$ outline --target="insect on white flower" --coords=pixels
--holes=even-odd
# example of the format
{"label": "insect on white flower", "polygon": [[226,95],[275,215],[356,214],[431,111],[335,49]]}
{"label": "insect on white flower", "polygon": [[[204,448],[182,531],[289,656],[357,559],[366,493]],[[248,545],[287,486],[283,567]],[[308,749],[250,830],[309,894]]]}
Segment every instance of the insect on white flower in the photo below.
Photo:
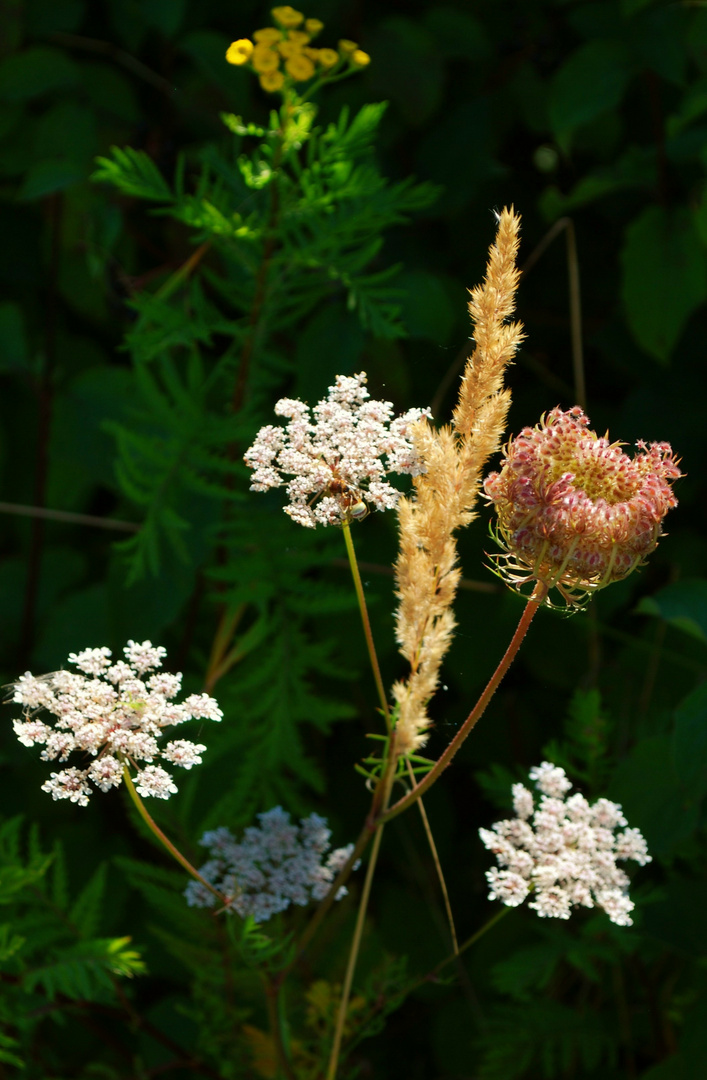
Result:
{"label": "insect on white flower", "polygon": [[391,472],[417,475],[425,470],[410,438],[412,425],[428,414],[430,410],[412,409],[394,418],[392,402],[371,400],[365,385],[367,376],[363,372],[351,377],[338,376],[328,395],[311,410],[303,401],[285,398],[276,403],[275,413],[288,419],[286,427],[270,425],[261,428],[253,444],[244,455],[245,464],[253,470],[251,490],[262,491],[285,485],[290,499],[285,511],[293,520],[312,529],[317,525],[339,525],[363,519],[371,508],[381,510],[395,508],[401,493],[384,479]]}

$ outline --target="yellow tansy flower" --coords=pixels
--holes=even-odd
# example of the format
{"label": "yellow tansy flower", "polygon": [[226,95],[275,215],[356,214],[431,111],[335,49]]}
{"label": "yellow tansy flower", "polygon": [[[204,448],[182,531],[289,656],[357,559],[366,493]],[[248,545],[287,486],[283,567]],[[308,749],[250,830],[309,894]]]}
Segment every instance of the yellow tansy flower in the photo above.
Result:
{"label": "yellow tansy flower", "polygon": [[295,81],[305,81],[309,79],[314,75],[315,71],[314,65],[311,60],[300,53],[286,60],[285,67],[287,71]]}
{"label": "yellow tansy flower", "polygon": [[270,45],[282,39],[282,32],[274,27],[268,27],[256,31],[253,36],[255,41],[260,44]]}
{"label": "yellow tansy flower", "polygon": [[353,52],[350,58],[353,65],[357,67],[365,67],[371,62],[371,56],[362,50],[358,49]]}
{"label": "yellow tansy flower", "polygon": [[302,31],[296,30],[288,30],[287,36],[289,40],[302,46],[309,43],[310,39],[310,35]]}
{"label": "yellow tansy flower", "polygon": [[228,63],[235,65],[243,65],[249,60],[254,50],[253,43],[247,39],[240,39],[231,43],[226,53],[226,59]]}
{"label": "yellow tansy flower", "polygon": [[330,68],[334,66],[338,63],[340,58],[338,52],[330,48],[323,48],[319,50],[318,59],[322,67],[326,68]]}
{"label": "yellow tansy flower", "polygon": [[288,5],[284,5],[272,9],[271,13],[274,19],[282,26],[288,28],[294,28],[300,25],[304,19],[304,15]]}
{"label": "yellow tansy flower", "polygon": [[301,50],[303,55],[310,58],[314,62],[318,62],[320,54],[320,50],[310,47],[305,47]]}
{"label": "yellow tansy flower", "polygon": [[302,55],[302,47],[300,44],[290,41],[283,41],[278,43],[277,47],[280,55],[286,58],[290,58],[295,56]]}
{"label": "yellow tansy flower", "polygon": [[281,89],[285,81],[283,73],[279,70],[275,70],[261,75],[259,81],[263,89],[269,92],[273,92]]}
{"label": "yellow tansy flower", "polygon": [[309,34],[313,36],[321,32],[324,27],[324,23],[318,19],[314,18],[310,18],[305,20],[305,29]]}
{"label": "yellow tansy flower", "polygon": [[340,50],[344,53],[348,54],[352,53],[358,49],[358,44],[348,39],[341,39],[338,44]]}
{"label": "yellow tansy flower", "polygon": [[260,74],[267,74],[275,71],[279,66],[280,59],[278,54],[272,49],[265,45],[258,44],[253,51],[252,60],[253,69]]}

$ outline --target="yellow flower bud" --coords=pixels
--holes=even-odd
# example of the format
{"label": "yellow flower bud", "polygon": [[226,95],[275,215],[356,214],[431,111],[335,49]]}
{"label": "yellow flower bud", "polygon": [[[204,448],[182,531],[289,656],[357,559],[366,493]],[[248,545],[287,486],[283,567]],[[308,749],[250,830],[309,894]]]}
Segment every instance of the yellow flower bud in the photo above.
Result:
{"label": "yellow flower bud", "polygon": [[283,41],[278,43],[277,49],[281,56],[287,59],[295,56],[302,55],[302,46],[292,41]]}
{"label": "yellow flower bud", "polygon": [[322,67],[326,68],[330,68],[334,66],[338,63],[340,58],[338,53],[334,50],[330,48],[324,48],[318,51],[318,60]]}
{"label": "yellow flower bud", "polygon": [[286,60],[285,67],[287,71],[295,81],[305,81],[309,79],[314,75],[315,71],[314,65],[310,59],[300,53],[291,57]]}
{"label": "yellow flower bud", "polygon": [[268,27],[256,31],[253,36],[255,41],[260,44],[271,45],[282,39],[282,32],[274,27]]}
{"label": "yellow flower bud", "polygon": [[258,44],[253,51],[252,60],[253,69],[260,74],[266,74],[276,71],[279,66],[280,59],[277,53],[272,49],[265,45]]}
{"label": "yellow flower bud", "polygon": [[288,5],[283,5],[272,9],[271,13],[276,22],[286,28],[294,28],[300,25],[304,19],[304,15]]}
{"label": "yellow flower bud", "polygon": [[305,28],[308,33],[313,36],[319,34],[324,27],[323,22],[315,18],[310,18],[305,20]]}
{"label": "yellow flower bud", "polygon": [[239,66],[245,64],[250,58],[254,50],[253,43],[247,39],[240,39],[231,43],[226,53],[226,59],[228,63]]}
{"label": "yellow flower bud", "polygon": [[302,54],[310,59],[315,63],[319,61],[320,50],[311,47],[305,46],[302,50]]}
{"label": "yellow flower bud", "polygon": [[269,92],[274,92],[281,89],[285,81],[283,73],[279,70],[275,70],[261,75],[259,81],[263,89]]}
{"label": "yellow flower bud", "polygon": [[354,52],[358,49],[358,44],[348,39],[341,39],[338,44],[339,50],[345,54],[350,54]]}
{"label": "yellow flower bud", "polygon": [[310,35],[302,31],[296,30],[288,30],[287,36],[289,40],[302,46],[309,43],[310,39]]}
{"label": "yellow flower bud", "polygon": [[356,67],[362,68],[366,66],[371,62],[371,56],[362,50],[358,49],[353,52],[350,58],[352,64]]}

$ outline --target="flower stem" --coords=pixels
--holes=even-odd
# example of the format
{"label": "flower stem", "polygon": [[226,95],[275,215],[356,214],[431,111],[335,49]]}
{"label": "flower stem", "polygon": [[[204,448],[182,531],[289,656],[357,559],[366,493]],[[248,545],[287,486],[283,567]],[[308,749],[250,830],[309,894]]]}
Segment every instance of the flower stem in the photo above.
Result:
{"label": "flower stem", "polygon": [[[325,1080],[335,1080],[353,978],[361,942],[367,909],[384,826],[378,825],[374,838],[359,906],[339,1007],[331,1052]],[[388,805],[396,771],[395,735],[390,740],[388,762],[374,794],[374,805],[382,793],[382,809]]]}
{"label": "flower stem", "polygon": [[[448,892],[438,853],[423,801],[420,797],[417,802],[426,836],[435,867],[442,893],[455,955],[458,955],[459,948],[455,925]],[[406,764],[413,787],[415,783],[415,777],[411,762],[406,758]]]}
{"label": "flower stem", "polygon": [[436,782],[447,767],[483,713],[510,666],[518,651],[533,618],[548,593],[547,586],[539,582],[527,603],[515,632],[503,657],[476,704],[452,741],[432,768],[420,782],[409,792],[378,817],[378,823],[387,822],[405,810]]}
{"label": "flower stem", "polygon": [[228,904],[228,899],[211,885],[180,852],[159,827],[147,810],[134,785],[127,766],[123,767],[123,778],[130,796],[143,820],[151,831],[181,866],[194,878],[202,884],[223,904]]}
{"label": "flower stem", "polygon": [[288,1056],[282,1029],[282,1016],[279,997],[281,982],[272,979],[265,975],[265,991],[269,1023],[277,1058],[279,1072],[283,1073],[287,1080],[296,1080]]}
{"label": "flower stem", "polygon": [[449,964],[458,960],[462,953],[475,944],[481,937],[501,920],[513,908],[505,905],[465,941],[459,947],[458,951],[447,956],[426,974],[419,977],[405,989],[405,997],[420,986],[435,980],[440,971]]}
{"label": "flower stem", "polygon": [[352,539],[349,522],[344,522],[342,528],[355,589],[359,606],[370,661],[379,698],[388,730],[391,728],[390,710],[388,705],[374,643],[361,579]]}

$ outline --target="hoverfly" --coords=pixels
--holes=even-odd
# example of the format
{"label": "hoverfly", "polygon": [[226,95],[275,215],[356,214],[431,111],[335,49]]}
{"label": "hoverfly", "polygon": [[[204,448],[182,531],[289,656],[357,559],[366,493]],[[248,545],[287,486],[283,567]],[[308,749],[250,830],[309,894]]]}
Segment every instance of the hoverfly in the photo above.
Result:
{"label": "hoverfly", "polygon": [[310,505],[319,498],[326,496],[332,497],[337,501],[342,512],[343,521],[361,521],[368,515],[369,509],[363,498],[362,491],[350,485],[338,474],[336,466],[327,463],[333,474],[330,483],[315,495],[308,505]]}

